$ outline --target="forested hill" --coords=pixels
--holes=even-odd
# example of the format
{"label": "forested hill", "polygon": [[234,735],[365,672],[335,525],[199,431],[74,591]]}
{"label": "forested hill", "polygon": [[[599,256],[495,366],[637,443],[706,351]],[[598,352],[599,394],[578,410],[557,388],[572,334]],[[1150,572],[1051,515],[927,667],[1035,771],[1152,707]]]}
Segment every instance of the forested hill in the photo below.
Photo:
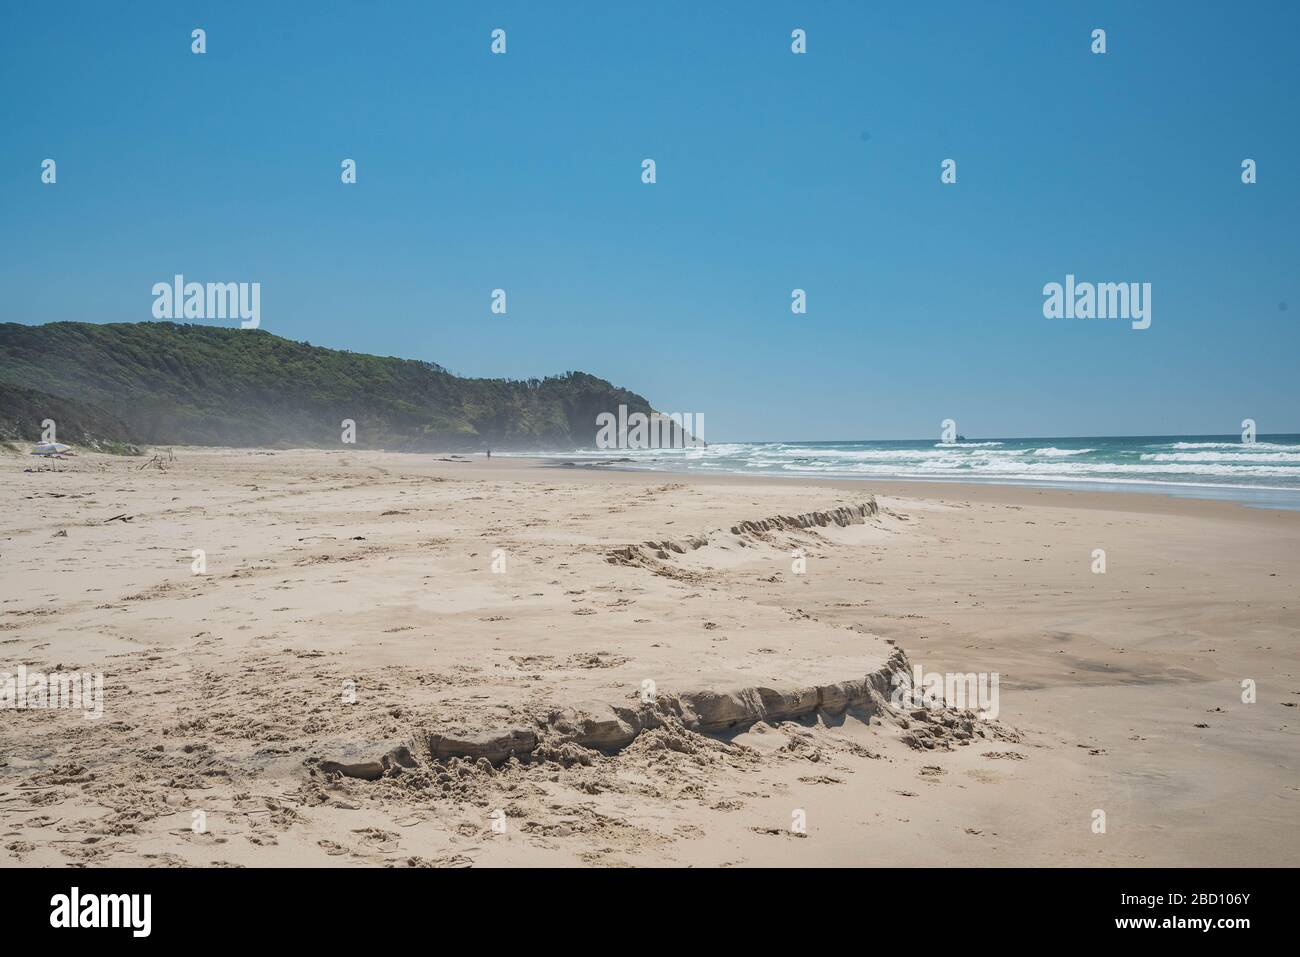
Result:
{"label": "forested hill", "polygon": [[343,419],[355,421],[357,447],[415,450],[561,449],[593,446],[597,415],[627,405],[629,413],[652,411],[645,398],[581,371],[533,381],[461,378],[432,363],[321,348],[259,331],[165,322],[102,324],[62,322],[42,325],[0,324],[0,386],[0,401],[14,408],[0,408],[0,428],[10,432],[5,438],[34,438],[41,421],[28,422],[40,405],[40,395],[61,401],[59,435],[62,441],[95,440],[118,443],[254,446],[339,446]]}

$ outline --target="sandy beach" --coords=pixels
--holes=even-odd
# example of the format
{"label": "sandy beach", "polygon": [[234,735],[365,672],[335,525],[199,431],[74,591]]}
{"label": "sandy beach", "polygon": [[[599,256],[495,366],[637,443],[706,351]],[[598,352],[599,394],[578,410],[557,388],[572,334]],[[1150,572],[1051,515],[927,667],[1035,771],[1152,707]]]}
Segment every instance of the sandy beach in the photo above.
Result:
{"label": "sandy beach", "polygon": [[[558,466],[548,461],[353,451],[179,449],[139,458],[89,454],[47,461],[0,455],[0,671],[102,673],[103,717],[72,709],[0,708],[0,864],[64,866],[941,865],[1300,865],[1300,514],[1160,496],[957,485],[703,477]],[[898,707],[890,682],[922,672],[998,675],[996,718],[963,709]]]}

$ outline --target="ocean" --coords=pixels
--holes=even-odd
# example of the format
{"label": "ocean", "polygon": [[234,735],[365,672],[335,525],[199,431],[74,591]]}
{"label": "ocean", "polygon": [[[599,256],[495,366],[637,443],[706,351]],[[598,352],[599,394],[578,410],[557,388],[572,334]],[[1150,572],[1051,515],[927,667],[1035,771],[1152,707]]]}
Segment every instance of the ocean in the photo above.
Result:
{"label": "ocean", "polygon": [[965,439],[949,444],[929,440],[718,443],[694,449],[614,450],[552,453],[557,457],[573,461],[596,460],[631,469],[800,477],[882,479],[1006,484],[1088,490],[1150,491],[1191,497],[1228,500],[1265,508],[1300,509],[1300,435],[1263,435],[1247,445],[1238,435]]}

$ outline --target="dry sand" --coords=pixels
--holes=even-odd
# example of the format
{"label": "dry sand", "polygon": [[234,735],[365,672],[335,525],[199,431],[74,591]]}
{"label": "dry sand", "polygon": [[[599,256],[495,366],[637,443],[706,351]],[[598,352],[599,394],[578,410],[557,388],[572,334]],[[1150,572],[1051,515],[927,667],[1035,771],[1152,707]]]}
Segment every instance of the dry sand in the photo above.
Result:
{"label": "dry sand", "polygon": [[[525,460],[461,461],[392,453],[183,449],[162,464],[93,454],[56,462],[0,455],[0,670],[103,672],[105,715],[97,722],[71,710],[0,709],[0,864],[13,865],[1169,865],[1300,865],[1299,514],[1151,496],[912,484],[712,478],[560,468]],[[997,721],[941,709],[914,717],[883,700],[879,682],[900,667],[1000,675]],[[828,708],[703,735],[690,728],[729,703],[743,720],[762,700],[693,698],[687,693],[769,687]],[[504,762],[431,759],[428,742],[511,730],[540,737],[538,752]],[[338,775],[327,762],[366,764],[405,744],[415,763],[372,781]],[[579,747],[565,731],[627,734],[631,721],[647,727],[616,754]],[[852,708],[831,707],[836,688],[861,694]],[[810,528],[761,520],[817,513]],[[1257,702],[1242,703],[1242,679],[1257,682]],[[206,574],[192,574],[195,548],[206,552]],[[1106,550],[1106,574],[1091,571],[1097,548]]]}

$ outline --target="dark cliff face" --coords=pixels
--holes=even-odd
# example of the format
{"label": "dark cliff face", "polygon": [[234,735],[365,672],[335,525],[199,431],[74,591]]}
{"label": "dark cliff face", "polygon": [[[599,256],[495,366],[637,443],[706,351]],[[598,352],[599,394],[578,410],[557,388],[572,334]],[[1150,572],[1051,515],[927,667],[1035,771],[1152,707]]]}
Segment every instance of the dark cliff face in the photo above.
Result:
{"label": "dark cliff face", "polygon": [[[355,422],[355,446],[407,450],[562,449],[594,446],[597,416],[626,404],[630,412],[651,412],[646,399],[582,372],[528,381],[460,378],[431,363],[327,349],[279,338],[264,331],[152,322],[129,324],[54,323],[40,326],[0,323],[0,383],[65,401],[59,438],[75,442],[74,431],[83,420],[122,442],[247,446],[340,446],[344,420]],[[26,423],[42,400],[29,397],[21,410],[7,392],[0,395],[13,410],[5,410],[0,420]]]}

